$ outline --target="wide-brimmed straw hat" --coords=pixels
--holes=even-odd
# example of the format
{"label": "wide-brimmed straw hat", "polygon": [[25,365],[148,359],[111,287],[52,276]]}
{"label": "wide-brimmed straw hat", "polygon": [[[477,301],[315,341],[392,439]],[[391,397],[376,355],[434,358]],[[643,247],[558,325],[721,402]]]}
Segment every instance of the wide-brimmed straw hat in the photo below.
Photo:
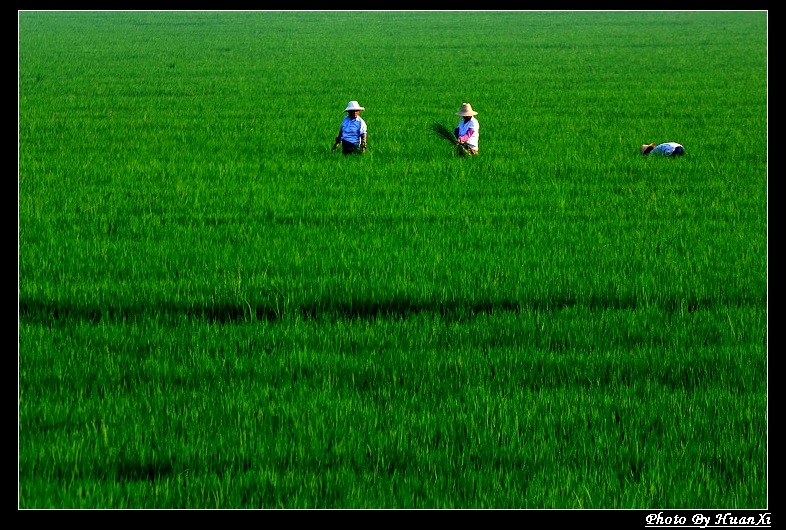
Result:
{"label": "wide-brimmed straw hat", "polygon": [[455,114],[458,116],[473,116],[478,114],[478,112],[474,111],[469,103],[462,103],[460,110]]}
{"label": "wide-brimmed straw hat", "polygon": [[640,148],[641,155],[642,154],[646,154],[651,150],[656,147],[656,144],[652,143],[650,144],[643,144]]}
{"label": "wide-brimmed straw hat", "polygon": [[350,111],[363,111],[366,109],[365,108],[359,105],[358,101],[352,100],[354,101],[349,101],[348,105],[344,110],[345,112]]}

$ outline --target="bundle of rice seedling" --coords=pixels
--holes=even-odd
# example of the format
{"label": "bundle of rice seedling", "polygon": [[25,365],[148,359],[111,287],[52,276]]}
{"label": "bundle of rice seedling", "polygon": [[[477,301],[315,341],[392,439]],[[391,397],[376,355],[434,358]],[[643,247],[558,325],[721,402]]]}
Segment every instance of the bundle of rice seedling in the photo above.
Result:
{"label": "bundle of rice seedling", "polygon": [[446,140],[454,146],[457,154],[461,155],[465,153],[467,149],[465,145],[461,143],[459,143],[452,130],[443,124],[438,122],[434,122],[429,126],[429,130],[437,136]]}

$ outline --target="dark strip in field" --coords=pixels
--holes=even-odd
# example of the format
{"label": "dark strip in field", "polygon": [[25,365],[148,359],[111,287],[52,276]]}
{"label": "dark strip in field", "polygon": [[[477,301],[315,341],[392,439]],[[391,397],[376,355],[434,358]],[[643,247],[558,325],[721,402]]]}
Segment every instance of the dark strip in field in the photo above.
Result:
{"label": "dark strip in field", "polygon": [[[642,306],[635,298],[626,299],[594,297],[584,300],[568,297],[553,297],[546,299],[480,301],[468,302],[417,301],[400,299],[382,301],[358,300],[338,302],[324,301],[281,309],[267,304],[237,304],[189,305],[166,302],[150,305],[102,306],[85,305],[34,299],[19,299],[19,322],[50,324],[65,324],[76,321],[98,322],[103,321],[122,322],[152,319],[177,322],[183,319],[224,323],[283,320],[296,315],[304,318],[333,320],[346,319],[404,319],[421,313],[438,314],[447,319],[467,319],[479,314],[530,311],[550,312],[581,305],[590,310],[634,310]],[[683,311],[692,312],[719,304],[745,306],[766,305],[766,300],[752,298],[743,300],[694,300],[687,304],[679,300],[660,301],[659,305],[668,311]]]}

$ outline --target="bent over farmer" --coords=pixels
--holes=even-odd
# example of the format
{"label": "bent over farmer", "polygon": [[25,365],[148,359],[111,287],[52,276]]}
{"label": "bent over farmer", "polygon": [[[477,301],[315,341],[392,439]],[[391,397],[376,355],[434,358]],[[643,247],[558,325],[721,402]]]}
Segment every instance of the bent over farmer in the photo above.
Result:
{"label": "bent over farmer", "polygon": [[652,143],[648,144],[644,144],[639,148],[642,155],[647,156],[654,154],[660,154],[673,157],[677,156],[681,156],[685,154],[684,146],[676,142],[667,142],[658,144]]}

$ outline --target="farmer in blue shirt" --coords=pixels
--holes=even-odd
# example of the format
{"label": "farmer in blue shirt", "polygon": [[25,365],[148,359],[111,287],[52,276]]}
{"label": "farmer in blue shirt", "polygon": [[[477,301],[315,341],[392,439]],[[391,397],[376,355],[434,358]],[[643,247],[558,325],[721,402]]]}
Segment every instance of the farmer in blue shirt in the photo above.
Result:
{"label": "farmer in blue shirt", "polygon": [[344,111],[347,112],[347,116],[343,119],[339,132],[332,149],[335,150],[340,144],[342,147],[342,154],[347,155],[353,153],[363,154],[366,150],[367,132],[367,124],[358,114],[366,109],[353,100],[348,105]]}
{"label": "farmer in blue shirt", "polygon": [[682,156],[685,152],[684,148],[681,144],[674,142],[668,142],[664,143],[658,144],[653,143],[649,144],[643,144],[640,149],[641,155],[648,156],[651,154],[660,154],[673,157],[678,156]]}

